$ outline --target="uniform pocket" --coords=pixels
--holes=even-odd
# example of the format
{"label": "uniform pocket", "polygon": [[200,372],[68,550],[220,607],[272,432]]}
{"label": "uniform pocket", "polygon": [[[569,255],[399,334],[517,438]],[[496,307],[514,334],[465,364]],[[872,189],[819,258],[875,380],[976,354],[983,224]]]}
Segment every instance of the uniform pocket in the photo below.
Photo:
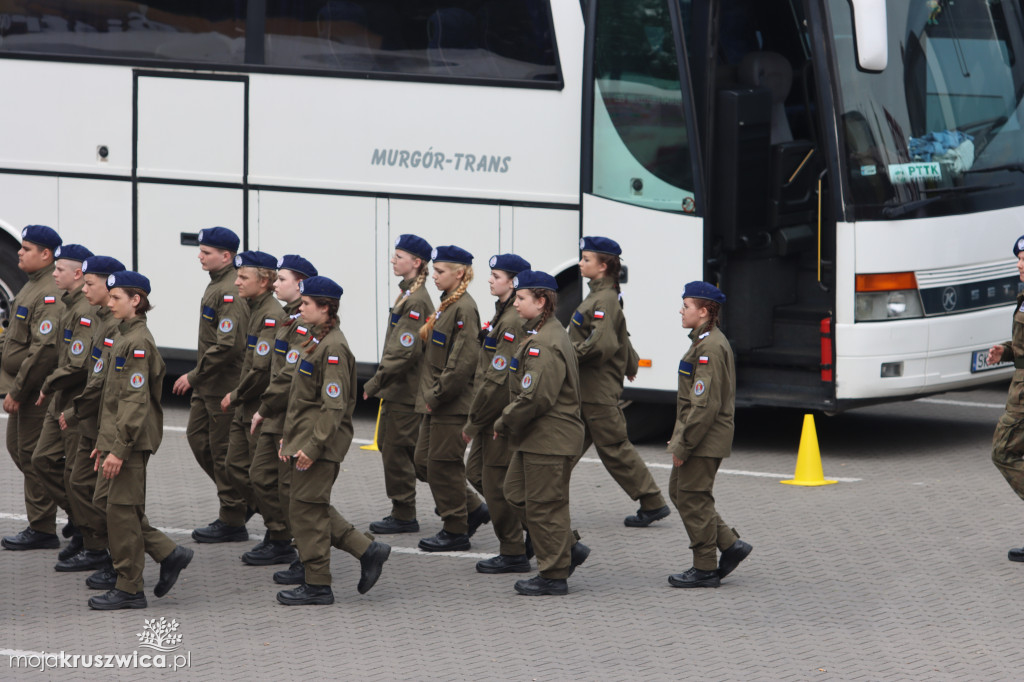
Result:
{"label": "uniform pocket", "polygon": [[145,504],[146,494],[146,469],[142,459],[144,455],[140,453],[134,453],[122,463],[121,470],[117,476],[109,481],[109,485],[107,499],[109,504],[140,506]]}

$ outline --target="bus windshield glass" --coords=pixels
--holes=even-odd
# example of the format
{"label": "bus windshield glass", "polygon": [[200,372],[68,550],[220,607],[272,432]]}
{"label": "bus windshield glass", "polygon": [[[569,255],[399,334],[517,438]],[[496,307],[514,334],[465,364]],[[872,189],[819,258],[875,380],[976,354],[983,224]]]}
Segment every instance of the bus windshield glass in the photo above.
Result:
{"label": "bus windshield glass", "polygon": [[1024,33],[1024,20],[1020,0],[921,0],[888,4],[888,67],[882,72],[864,71],[857,64],[851,7],[848,0],[828,0],[841,134],[845,150],[845,168],[856,218],[875,219],[950,214],[1020,205],[1024,181],[1024,134],[1020,99],[1024,91]]}

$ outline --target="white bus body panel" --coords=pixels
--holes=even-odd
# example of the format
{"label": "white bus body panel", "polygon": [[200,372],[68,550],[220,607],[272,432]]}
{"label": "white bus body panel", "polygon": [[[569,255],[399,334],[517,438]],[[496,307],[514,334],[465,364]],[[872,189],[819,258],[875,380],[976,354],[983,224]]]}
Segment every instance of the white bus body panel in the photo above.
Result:
{"label": "white bus body panel", "polygon": [[[836,398],[845,399],[892,397],[983,384],[1010,375],[1011,368],[970,373],[971,353],[1010,339],[1013,305],[942,316],[905,320],[854,323],[855,274],[934,271],[949,267],[1012,263],[1012,244],[1022,231],[1018,209],[1012,208],[977,214],[899,221],[844,223],[837,224]],[[881,363],[904,362],[902,377],[881,378]]]}
{"label": "white bus body panel", "polygon": [[[682,305],[681,295],[686,282],[703,279],[703,220],[696,217],[641,208],[589,195],[584,195],[584,234],[610,237],[622,246],[624,264],[629,268],[628,282],[622,286],[625,313],[635,349],[641,358],[652,360],[651,367],[641,367],[635,382],[627,385],[632,388],[653,389],[675,392],[678,387],[678,363],[690,345],[686,330],[682,329],[679,311]],[[652,270],[647,259],[649,254],[672,254],[664,271]],[[588,290],[584,282],[584,297]]]}
{"label": "white bus body panel", "polygon": [[71,178],[59,178],[59,217],[48,225],[60,225],[60,232],[64,242],[81,244],[98,254],[116,258],[130,268],[132,263],[132,218],[131,213],[132,187],[130,182]]}

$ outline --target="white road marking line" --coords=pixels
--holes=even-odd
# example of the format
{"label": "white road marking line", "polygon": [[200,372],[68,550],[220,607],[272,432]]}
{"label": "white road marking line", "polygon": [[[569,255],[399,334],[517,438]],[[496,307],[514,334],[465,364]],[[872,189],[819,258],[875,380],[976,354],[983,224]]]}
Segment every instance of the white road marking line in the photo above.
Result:
{"label": "white road marking line", "polygon": [[987,403],[980,403],[968,401],[934,398],[921,398],[912,402],[967,407],[995,409],[1005,409],[1005,404]]}
{"label": "white road marking line", "polygon": [[[791,474],[783,474],[725,469],[719,469],[718,473],[733,475],[737,475],[766,478],[785,479],[790,479],[794,476]],[[671,469],[674,465],[665,463],[645,462],[646,466],[650,468]],[[830,477],[830,480],[836,480],[842,482],[859,482],[864,479],[858,478]],[[601,460],[596,458],[582,458],[579,462],[594,463],[601,463]]]}
{"label": "white road marking line", "polygon": [[[181,432],[186,432],[188,427],[178,426],[170,426],[164,425],[164,431]],[[369,444],[373,442],[372,440],[356,438],[353,438],[352,442],[355,444],[362,445]],[[2,416],[7,417],[7,414]]]}
{"label": "white road marking line", "polygon": [[494,557],[494,554],[490,554],[463,552],[426,552],[417,548],[403,547],[391,546],[392,553],[409,554],[423,556],[442,556],[459,558],[480,559],[489,559]]}

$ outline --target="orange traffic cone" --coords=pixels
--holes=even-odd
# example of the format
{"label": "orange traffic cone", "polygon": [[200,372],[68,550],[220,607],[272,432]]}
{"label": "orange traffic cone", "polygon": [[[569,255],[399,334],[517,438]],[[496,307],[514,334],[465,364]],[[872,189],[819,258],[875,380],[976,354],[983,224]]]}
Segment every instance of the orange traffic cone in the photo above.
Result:
{"label": "orange traffic cone", "polygon": [[803,424],[794,479],[781,481],[781,483],[802,486],[820,486],[838,483],[837,481],[824,479],[820,453],[813,416],[805,413]]}

